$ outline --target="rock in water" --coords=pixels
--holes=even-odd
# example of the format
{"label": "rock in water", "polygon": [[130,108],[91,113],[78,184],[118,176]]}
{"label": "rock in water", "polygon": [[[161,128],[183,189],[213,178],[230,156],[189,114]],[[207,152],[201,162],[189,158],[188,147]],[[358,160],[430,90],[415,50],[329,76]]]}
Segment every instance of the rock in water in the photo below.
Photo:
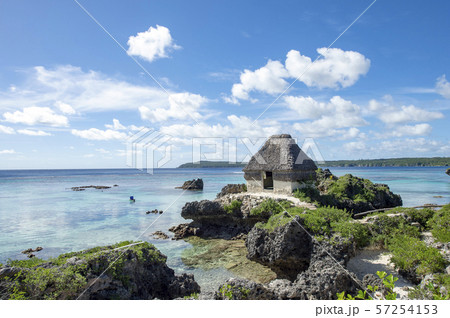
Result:
{"label": "rock in water", "polygon": [[203,180],[199,178],[197,179],[189,180],[184,182],[184,184],[180,187],[176,187],[176,189],[191,190],[203,190]]}
{"label": "rock in water", "polygon": [[446,174],[450,176],[450,168],[448,168],[447,167]]}
{"label": "rock in water", "polygon": [[6,299],[20,291],[26,299],[77,299],[80,295],[80,299],[173,299],[200,292],[200,287],[195,281],[192,275],[185,274],[178,276],[166,264],[167,257],[159,252],[154,246],[146,242],[132,245],[129,241],[111,246],[94,248],[89,250],[61,255],[53,261],[38,263],[30,268],[15,268],[0,269],[0,276],[7,276],[20,270],[21,274],[15,281],[13,285],[9,280],[0,280],[0,298]]}
{"label": "rock in water", "polygon": [[233,194],[245,192],[247,191],[247,188],[245,184],[229,184],[225,186],[221,189],[221,190],[217,195],[216,197],[219,198],[224,196],[228,194]]}

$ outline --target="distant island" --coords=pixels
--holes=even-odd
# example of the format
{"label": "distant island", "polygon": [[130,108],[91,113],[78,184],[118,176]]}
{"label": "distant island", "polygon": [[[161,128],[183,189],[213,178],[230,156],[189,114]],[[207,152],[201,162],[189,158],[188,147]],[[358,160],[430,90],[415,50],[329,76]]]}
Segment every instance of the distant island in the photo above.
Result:
{"label": "distant island", "polygon": [[185,163],[177,167],[180,168],[225,168],[236,167],[240,167],[244,168],[247,163],[230,163],[227,161],[202,161],[198,162],[190,163]]}
{"label": "distant island", "polygon": [[[342,160],[326,161],[325,164],[316,164],[321,167],[390,167],[414,167],[437,166],[450,166],[450,157],[433,157],[431,158],[401,158],[379,159]],[[189,163],[184,163],[177,168],[223,168],[236,167],[234,168],[245,167],[246,163],[230,163],[226,161],[199,161],[201,162]]]}

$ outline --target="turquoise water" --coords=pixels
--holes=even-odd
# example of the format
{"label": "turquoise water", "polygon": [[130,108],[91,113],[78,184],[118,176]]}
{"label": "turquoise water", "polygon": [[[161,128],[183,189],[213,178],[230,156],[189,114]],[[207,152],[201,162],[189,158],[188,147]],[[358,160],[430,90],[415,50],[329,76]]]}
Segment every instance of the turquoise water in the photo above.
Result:
{"label": "turquoise water", "polygon": [[[125,240],[146,240],[156,245],[168,258],[168,264],[178,272],[192,272],[201,285],[213,284],[233,275],[224,269],[208,271],[187,268],[181,261],[180,254],[191,245],[183,241],[161,240],[153,240],[150,234],[158,230],[166,232],[171,226],[186,222],[180,215],[181,208],[188,201],[207,199],[213,199],[223,186],[229,183],[244,183],[243,175],[240,168],[225,168],[221,169],[157,169],[153,175],[130,169],[104,170],[56,170],[0,171],[0,262],[5,262],[8,258],[23,259],[22,250],[41,246],[45,248],[39,253],[39,257],[46,258],[69,252]],[[331,168],[332,172],[338,176],[348,173],[370,179],[375,182],[388,184],[392,191],[401,195],[405,206],[421,205],[427,203],[441,204],[450,202],[450,177],[444,173],[444,167],[399,168]],[[194,178],[203,178],[205,186],[203,191],[193,192],[174,189],[185,181]],[[88,189],[80,192],[71,191],[70,187],[89,185],[102,185],[111,186],[115,184],[120,186],[105,190]],[[155,209],[167,211],[163,215],[146,214],[145,211]],[[129,198],[132,194],[136,199],[135,204],[130,204]],[[433,198],[440,195],[444,198]]]}

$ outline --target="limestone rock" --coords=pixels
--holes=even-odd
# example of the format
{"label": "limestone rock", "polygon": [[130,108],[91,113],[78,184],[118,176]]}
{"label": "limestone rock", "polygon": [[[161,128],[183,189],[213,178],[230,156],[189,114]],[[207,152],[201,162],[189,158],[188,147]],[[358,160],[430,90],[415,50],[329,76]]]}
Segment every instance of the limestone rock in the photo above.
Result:
{"label": "limestone rock", "polygon": [[197,179],[196,179],[185,181],[181,187],[176,187],[176,189],[191,190],[203,190],[203,185],[204,187],[203,180],[199,178]]}

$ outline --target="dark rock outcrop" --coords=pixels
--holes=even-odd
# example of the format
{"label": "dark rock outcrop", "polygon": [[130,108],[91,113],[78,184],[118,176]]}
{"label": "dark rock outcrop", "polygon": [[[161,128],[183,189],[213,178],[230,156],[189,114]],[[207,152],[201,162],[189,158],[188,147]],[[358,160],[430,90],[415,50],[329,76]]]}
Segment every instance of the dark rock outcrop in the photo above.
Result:
{"label": "dark rock outcrop", "polygon": [[181,216],[184,218],[194,220],[188,226],[190,230],[185,227],[174,229],[174,230],[186,232],[187,234],[196,233],[191,235],[197,235],[202,237],[230,239],[238,235],[248,233],[252,228],[260,219],[243,213],[240,207],[226,210],[226,206],[219,200],[209,201],[211,200],[203,200],[201,201],[188,202],[182,209]]}
{"label": "dark rock outcrop", "polygon": [[191,236],[200,235],[200,229],[190,225],[191,224],[186,223],[184,224],[180,224],[169,228],[169,231],[174,233],[174,235],[173,240],[177,240],[185,238]]}
{"label": "dark rock outcrop", "polygon": [[84,190],[89,188],[98,189],[100,190],[112,188],[109,186],[100,186],[90,185],[88,186],[72,187],[71,190],[76,191],[84,191]]}
{"label": "dark rock outcrop", "polygon": [[218,291],[216,291],[214,295],[214,299],[219,300],[274,300],[278,299],[278,295],[273,291],[267,287],[262,284],[257,283],[244,279],[237,279],[233,278],[228,280],[224,284],[220,286]]}
{"label": "dark rock outcrop", "polygon": [[348,174],[338,178],[331,173],[329,169],[318,169],[316,174],[317,178],[315,183],[316,188],[308,190],[308,193],[313,201],[317,201],[324,206],[332,206],[356,213],[377,209],[401,206],[402,202],[400,195],[392,193],[387,185],[372,183],[370,180],[357,177]]}
{"label": "dark rock outcrop", "polygon": [[342,265],[345,266],[349,259],[354,254],[355,248],[354,244],[337,236],[332,238],[332,245],[328,242],[319,242],[306,233],[303,221],[300,217],[296,216],[293,220],[282,226],[276,228],[272,231],[265,229],[254,227],[249,233],[246,240],[246,244],[249,259],[253,260],[269,267],[277,274],[279,278],[286,278],[292,281],[298,278],[299,274],[309,269],[317,267],[315,263],[320,262],[322,257],[332,257]]}
{"label": "dark rock outcrop", "polygon": [[[26,299],[153,299],[173,299],[200,292],[200,287],[194,280],[193,276],[185,274],[176,276],[173,270],[166,265],[166,257],[162,254],[150,243],[127,244],[121,244],[61,255],[51,262],[45,262],[27,269],[20,268],[21,276],[17,275],[18,271],[16,267],[0,269],[1,277],[15,275],[15,280],[12,287],[10,280],[0,280],[1,293],[0,298],[9,298],[12,291],[22,293]],[[26,280],[31,275],[34,279]]]}
{"label": "dark rock outcrop", "polygon": [[447,167],[446,174],[450,176],[450,168],[448,168]]}
{"label": "dark rock outcrop", "polygon": [[245,184],[229,184],[225,186],[221,189],[221,190],[217,195],[216,197],[219,198],[224,196],[228,194],[233,194],[245,192],[247,191],[247,188]]}
{"label": "dark rock outcrop", "polygon": [[[297,277],[298,273],[309,268],[313,243],[311,238],[299,225],[292,221],[284,226],[276,228],[273,232],[263,229],[255,227],[249,232],[246,241],[246,245],[248,252],[248,258],[270,267],[276,273],[279,278],[287,278],[293,280]],[[297,217],[296,221],[303,223],[301,219]]]}
{"label": "dark rock outcrop", "polygon": [[203,185],[204,187],[203,180],[199,178],[197,179],[196,179],[185,181],[181,187],[176,187],[176,189],[191,190],[203,190]]}
{"label": "dark rock outcrop", "polygon": [[169,237],[168,235],[161,231],[157,231],[153,233],[152,232],[152,236],[157,239],[168,239]]}

